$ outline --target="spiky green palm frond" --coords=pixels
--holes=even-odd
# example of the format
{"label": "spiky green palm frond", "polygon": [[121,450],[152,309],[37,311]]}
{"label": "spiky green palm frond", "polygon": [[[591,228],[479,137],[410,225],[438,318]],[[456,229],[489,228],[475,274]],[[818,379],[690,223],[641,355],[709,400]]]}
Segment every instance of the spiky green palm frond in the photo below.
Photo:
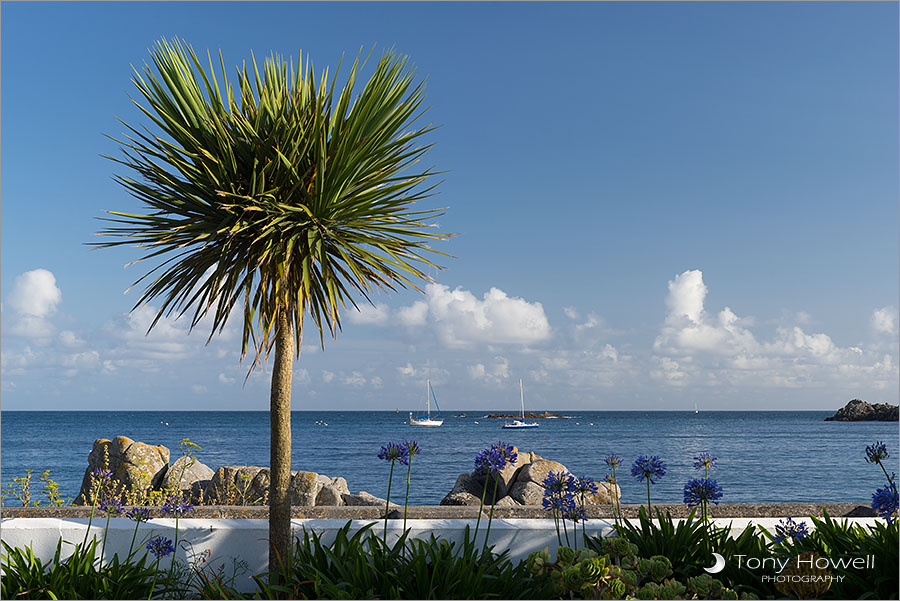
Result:
{"label": "spiky green palm frond", "polygon": [[127,125],[120,158],[108,157],[133,172],[116,178],[146,209],[140,214],[109,211],[111,225],[99,233],[114,239],[97,243],[101,247],[137,245],[147,250],[138,261],[159,258],[163,262],[134,283],[146,286],[135,308],[159,298],[162,304],[153,326],[164,315],[191,315],[192,329],[207,315],[213,316],[210,337],[222,329],[235,306],[243,307],[242,357],[252,343],[258,357],[271,348],[275,312],[285,310],[300,333],[304,311],[309,313],[323,338],[325,328],[334,336],[341,325],[341,311],[360,296],[369,301],[372,290],[414,286],[431,264],[429,242],[446,237],[433,229],[440,210],[416,208],[417,202],[433,194],[432,171],[416,165],[430,145],[416,145],[432,127],[413,127],[422,112],[423,91],[406,59],[385,52],[357,95],[358,56],[339,91],[336,75],[316,78],[309,62],[302,67],[275,56],[265,60],[261,73],[254,58],[237,71],[237,99],[220,54],[222,88],[210,55],[207,68],[188,45],[161,41],[152,52],[152,64],[132,78],[144,102],[134,101],[162,134]]}

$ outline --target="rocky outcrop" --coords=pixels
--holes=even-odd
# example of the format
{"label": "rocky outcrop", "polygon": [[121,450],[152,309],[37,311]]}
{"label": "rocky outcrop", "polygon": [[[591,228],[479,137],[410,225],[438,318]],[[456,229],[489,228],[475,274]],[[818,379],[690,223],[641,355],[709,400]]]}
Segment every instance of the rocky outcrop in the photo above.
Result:
{"label": "rocky outcrop", "polygon": [[[480,505],[483,493],[485,505],[507,506],[528,505],[541,505],[545,490],[542,484],[551,471],[558,473],[569,471],[565,466],[557,462],[545,459],[533,452],[521,452],[517,451],[517,462],[508,465],[497,476],[497,495],[493,498],[494,482],[493,476],[475,473],[462,474],[458,477],[453,489],[441,500],[440,505]],[[598,493],[590,493],[585,496],[585,505],[611,504],[614,498],[620,498],[620,492],[617,486],[604,482],[595,482],[598,489]]]}
{"label": "rocky outcrop", "polygon": [[88,466],[85,471],[81,488],[73,504],[91,504],[90,493],[92,482],[92,475],[98,470],[107,470],[111,472],[110,485],[114,492],[121,494],[136,493],[140,496],[148,494],[151,490],[158,489],[167,471],[170,453],[168,448],[160,445],[151,445],[136,441],[124,436],[117,436],[113,440],[103,439],[96,439],[88,458]]}
{"label": "rocky outcrop", "polygon": [[[541,413],[531,412],[525,412],[524,418],[529,419],[564,418],[562,414],[547,412],[546,411]],[[489,418],[521,418],[523,414],[519,413],[512,414],[500,413],[492,413],[486,416]]]}
{"label": "rocky outcrop", "polygon": [[169,467],[163,480],[161,486],[163,490],[171,490],[180,491],[194,503],[199,503],[206,497],[209,486],[215,473],[211,468],[202,463],[194,457],[182,456]]}
{"label": "rocky outcrop", "polygon": [[[379,506],[384,507],[387,499],[378,498],[365,491],[361,491],[356,494],[344,494],[343,497],[344,504],[348,506]],[[390,504],[390,508],[399,508],[400,506],[392,502]]]}
{"label": "rocky outcrop", "polygon": [[833,416],[825,418],[825,421],[898,421],[898,415],[900,411],[900,407],[886,403],[874,404],[858,399],[853,399],[847,403],[847,405],[837,411]]}
{"label": "rocky outcrop", "polygon": [[207,497],[210,503],[224,505],[253,505],[265,503],[269,482],[269,468],[254,466],[223,466],[215,471],[207,490]]}

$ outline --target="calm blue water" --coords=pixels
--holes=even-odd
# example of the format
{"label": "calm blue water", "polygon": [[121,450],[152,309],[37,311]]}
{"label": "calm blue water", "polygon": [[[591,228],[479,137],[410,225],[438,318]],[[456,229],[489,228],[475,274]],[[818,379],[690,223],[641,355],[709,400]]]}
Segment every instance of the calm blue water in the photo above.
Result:
{"label": "calm blue water", "polygon": [[[467,411],[469,418],[447,417],[441,428],[412,428],[404,424],[408,414],[389,412],[293,412],[293,468],[346,477],[353,493],[362,490],[384,497],[389,465],[375,458],[381,445],[392,440],[417,439],[423,451],[414,463],[410,504],[437,504],[453,485],[459,473],[472,471],[474,455],[492,441],[502,440],[565,464],[573,473],[602,479],[606,472],[603,455],[615,451],[629,464],[640,454],[658,454],[669,465],[669,472],[652,490],[655,501],[681,503],[684,482],[695,475],[691,457],[707,449],[720,460],[714,475],[725,490],[724,502],[801,501],[857,501],[868,504],[873,490],[885,484],[881,469],[864,461],[864,447],[876,440],[885,440],[896,467],[899,437],[897,423],[847,423],[822,421],[830,412],[571,412],[568,419],[541,420],[539,430],[503,431],[502,420],[482,418],[484,411]],[[173,462],[180,454],[177,442],[185,437],[202,446],[197,458],[214,469],[223,465],[268,465],[268,412],[2,412],[2,480],[5,485],[28,469],[35,469],[34,479],[48,467],[65,496],[76,496],[94,439],[125,435],[139,441],[170,447]],[[638,503],[645,499],[646,488],[620,472],[624,503]]]}

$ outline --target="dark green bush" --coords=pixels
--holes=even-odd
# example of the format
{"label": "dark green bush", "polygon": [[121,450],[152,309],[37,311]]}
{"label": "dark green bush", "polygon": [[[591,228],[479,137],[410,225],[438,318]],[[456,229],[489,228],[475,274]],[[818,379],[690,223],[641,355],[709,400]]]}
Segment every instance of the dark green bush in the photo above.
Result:
{"label": "dark green bush", "polygon": [[146,555],[136,560],[132,556],[121,561],[117,554],[106,564],[100,565],[98,554],[99,541],[95,539],[89,543],[76,545],[73,554],[65,559],[61,559],[63,542],[60,538],[52,561],[43,564],[30,547],[24,549],[14,548],[2,541],[4,552],[0,557],[0,565],[4,573],[0,587],[0,598],[12,599],[145,599],[150,597],[160,573],[155,567],[146,565]]}

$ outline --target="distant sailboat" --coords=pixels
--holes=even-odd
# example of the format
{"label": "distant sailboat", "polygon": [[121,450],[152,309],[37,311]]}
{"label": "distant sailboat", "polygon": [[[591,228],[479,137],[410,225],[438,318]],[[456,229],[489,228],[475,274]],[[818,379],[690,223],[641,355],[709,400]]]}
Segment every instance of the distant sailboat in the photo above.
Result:
{"label": "distant sailboat", "polygon": [[697,403],[695,401],[694,403],[694,413],[697,414],[699,413],[699,411],[697,407]]}
{"label": "distant sailboat", "polygon": [[521,411],[521,419],[514,420],[513,422],[505,422],[503,426],[504,429],[524,429],[539,428],[539,423],[525,423],[524,400],[524,392],[522,380],[520,378],[520,389]]}
{"label": "distant sailboat", "polygon": [[[430,379],[426,379],[426,416],[422,418],[414,418],[412,412],[410,412],[409,423],[412,426],[426,426],[435,427],[443,425],[443,417],[441,413],[432,389],[430,385]],[[438,412],[438,417],[433,420],[431,416],[430,403],[432,397],[434,397],[435,402]]]}

